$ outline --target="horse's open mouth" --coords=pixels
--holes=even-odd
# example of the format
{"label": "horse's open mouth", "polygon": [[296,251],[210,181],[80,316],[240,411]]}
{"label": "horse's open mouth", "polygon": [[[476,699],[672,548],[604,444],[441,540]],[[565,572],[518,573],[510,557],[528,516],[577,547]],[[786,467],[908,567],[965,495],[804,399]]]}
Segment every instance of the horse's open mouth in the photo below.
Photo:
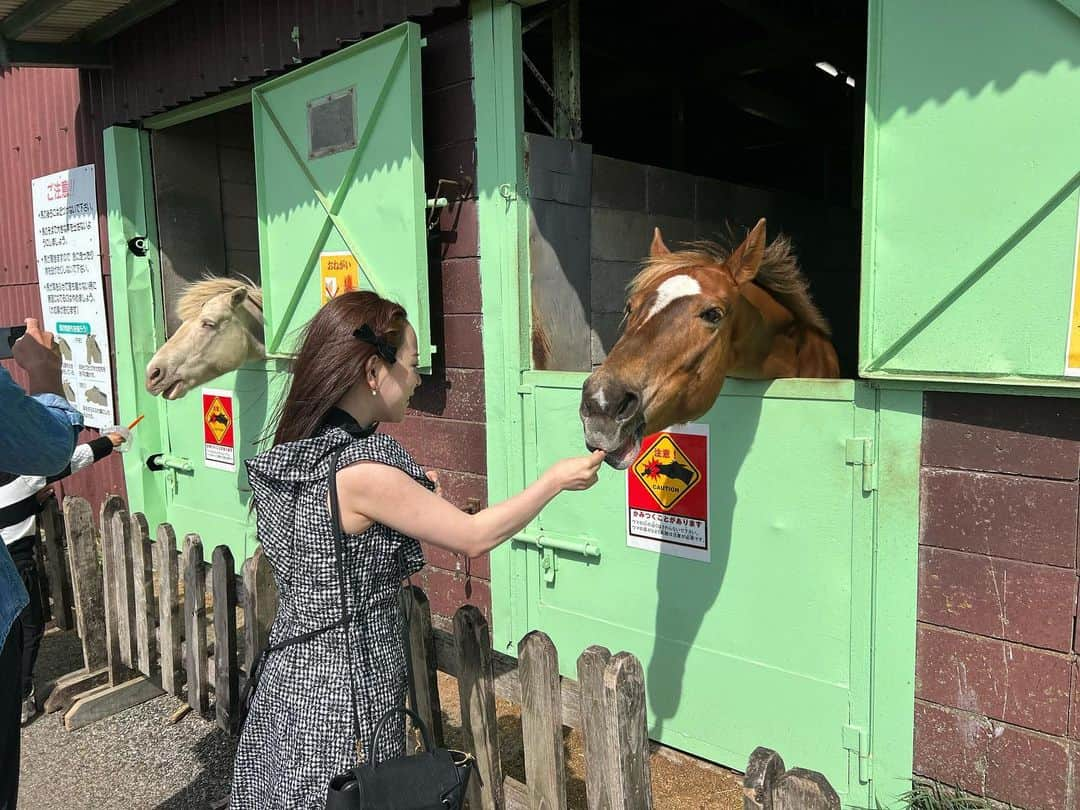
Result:
{"label": "horse's open mouth", "polygon": [[[606,452],[605,461],[609,466],[619,470],[627,469],[633,462],[637,456],[644,436],[644,424],[641,424],[633,430],[623,443],[614,449]],[[599,449],[586,444],[589,451]]]}
{"label": "horse's open mouth", "polygon": [[171,400],[180,399],[186,391],[186,390],[183,380],[177,380],[163,389],[161,395],[164,399]]}

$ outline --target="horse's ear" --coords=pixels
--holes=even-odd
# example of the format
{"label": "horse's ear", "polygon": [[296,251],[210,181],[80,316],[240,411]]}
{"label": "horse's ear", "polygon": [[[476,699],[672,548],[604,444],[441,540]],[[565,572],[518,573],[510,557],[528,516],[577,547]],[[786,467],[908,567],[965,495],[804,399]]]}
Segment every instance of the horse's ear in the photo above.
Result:
{"label": "horse's ear", "polygon": [[650,256],[655,257],[669,254],[670,251],[664,242],[659,227],[655,227],[650,249]]}
{"label": "horse's ear", "polygon": [[229,302],[230,308],[234,310],[243,304],[247,297],[248,292],[246,287],[241,286],[235,289],[230,295]]}
{"label": "horse's ear", "polygon": [[740,286],[753,280],[757,273],[763,257],[766,238],[766,220],[761,218],[742,243],[729,257],[727,264],[734,276],[736,283]]}

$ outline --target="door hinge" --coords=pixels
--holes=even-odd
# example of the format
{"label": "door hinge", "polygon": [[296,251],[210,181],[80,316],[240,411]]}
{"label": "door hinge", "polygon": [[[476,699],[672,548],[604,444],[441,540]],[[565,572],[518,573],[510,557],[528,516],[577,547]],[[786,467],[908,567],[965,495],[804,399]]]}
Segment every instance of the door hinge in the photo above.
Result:
{"label": "door hinge", "polygon": [[865,494],[877,490],[877,469],[874,454],[874,443],[872,439],[860,437],[846,439],[846,463],[862,467],[862,489]]}
{"label": "door hinge", "polygon": [[868,784],[871,779],[872,765],[868,745],[868,738],[864,728],[850,725],[844,725],[843,730],[843,747],[858,759],[858,779],[861,784]]}

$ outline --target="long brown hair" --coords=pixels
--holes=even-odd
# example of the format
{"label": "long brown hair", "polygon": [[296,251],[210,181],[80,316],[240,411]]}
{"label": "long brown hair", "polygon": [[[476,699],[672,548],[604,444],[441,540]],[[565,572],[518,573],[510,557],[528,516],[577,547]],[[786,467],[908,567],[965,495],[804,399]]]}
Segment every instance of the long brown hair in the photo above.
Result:
{"label": "long brown hair", "polygon": [[367,361],[375,352],[375,347],[355,337],[353,332],[365,324],[397,348],[403,343],[407,317],[404,308],[371,292],[361,291],[346,293],[333,298],[319,310],[305,328],[299,350],[292,364],[292,383],[279,411],[273,445],[281,444],[313,436],[332,406],[355,384],[362,379]]}

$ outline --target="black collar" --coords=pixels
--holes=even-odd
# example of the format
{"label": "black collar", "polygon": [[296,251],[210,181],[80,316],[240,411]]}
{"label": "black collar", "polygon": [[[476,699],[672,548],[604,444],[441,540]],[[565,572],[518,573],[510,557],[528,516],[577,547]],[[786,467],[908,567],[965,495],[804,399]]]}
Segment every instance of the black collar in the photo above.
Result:
{"label": "black collar", "polygon": [[378,422],[373,423],[369,426],[361,427],[352,415],[336,406],[332,406],[323,419],[323,425],[340,428],[355,438],[367,438],[376,432]]}

